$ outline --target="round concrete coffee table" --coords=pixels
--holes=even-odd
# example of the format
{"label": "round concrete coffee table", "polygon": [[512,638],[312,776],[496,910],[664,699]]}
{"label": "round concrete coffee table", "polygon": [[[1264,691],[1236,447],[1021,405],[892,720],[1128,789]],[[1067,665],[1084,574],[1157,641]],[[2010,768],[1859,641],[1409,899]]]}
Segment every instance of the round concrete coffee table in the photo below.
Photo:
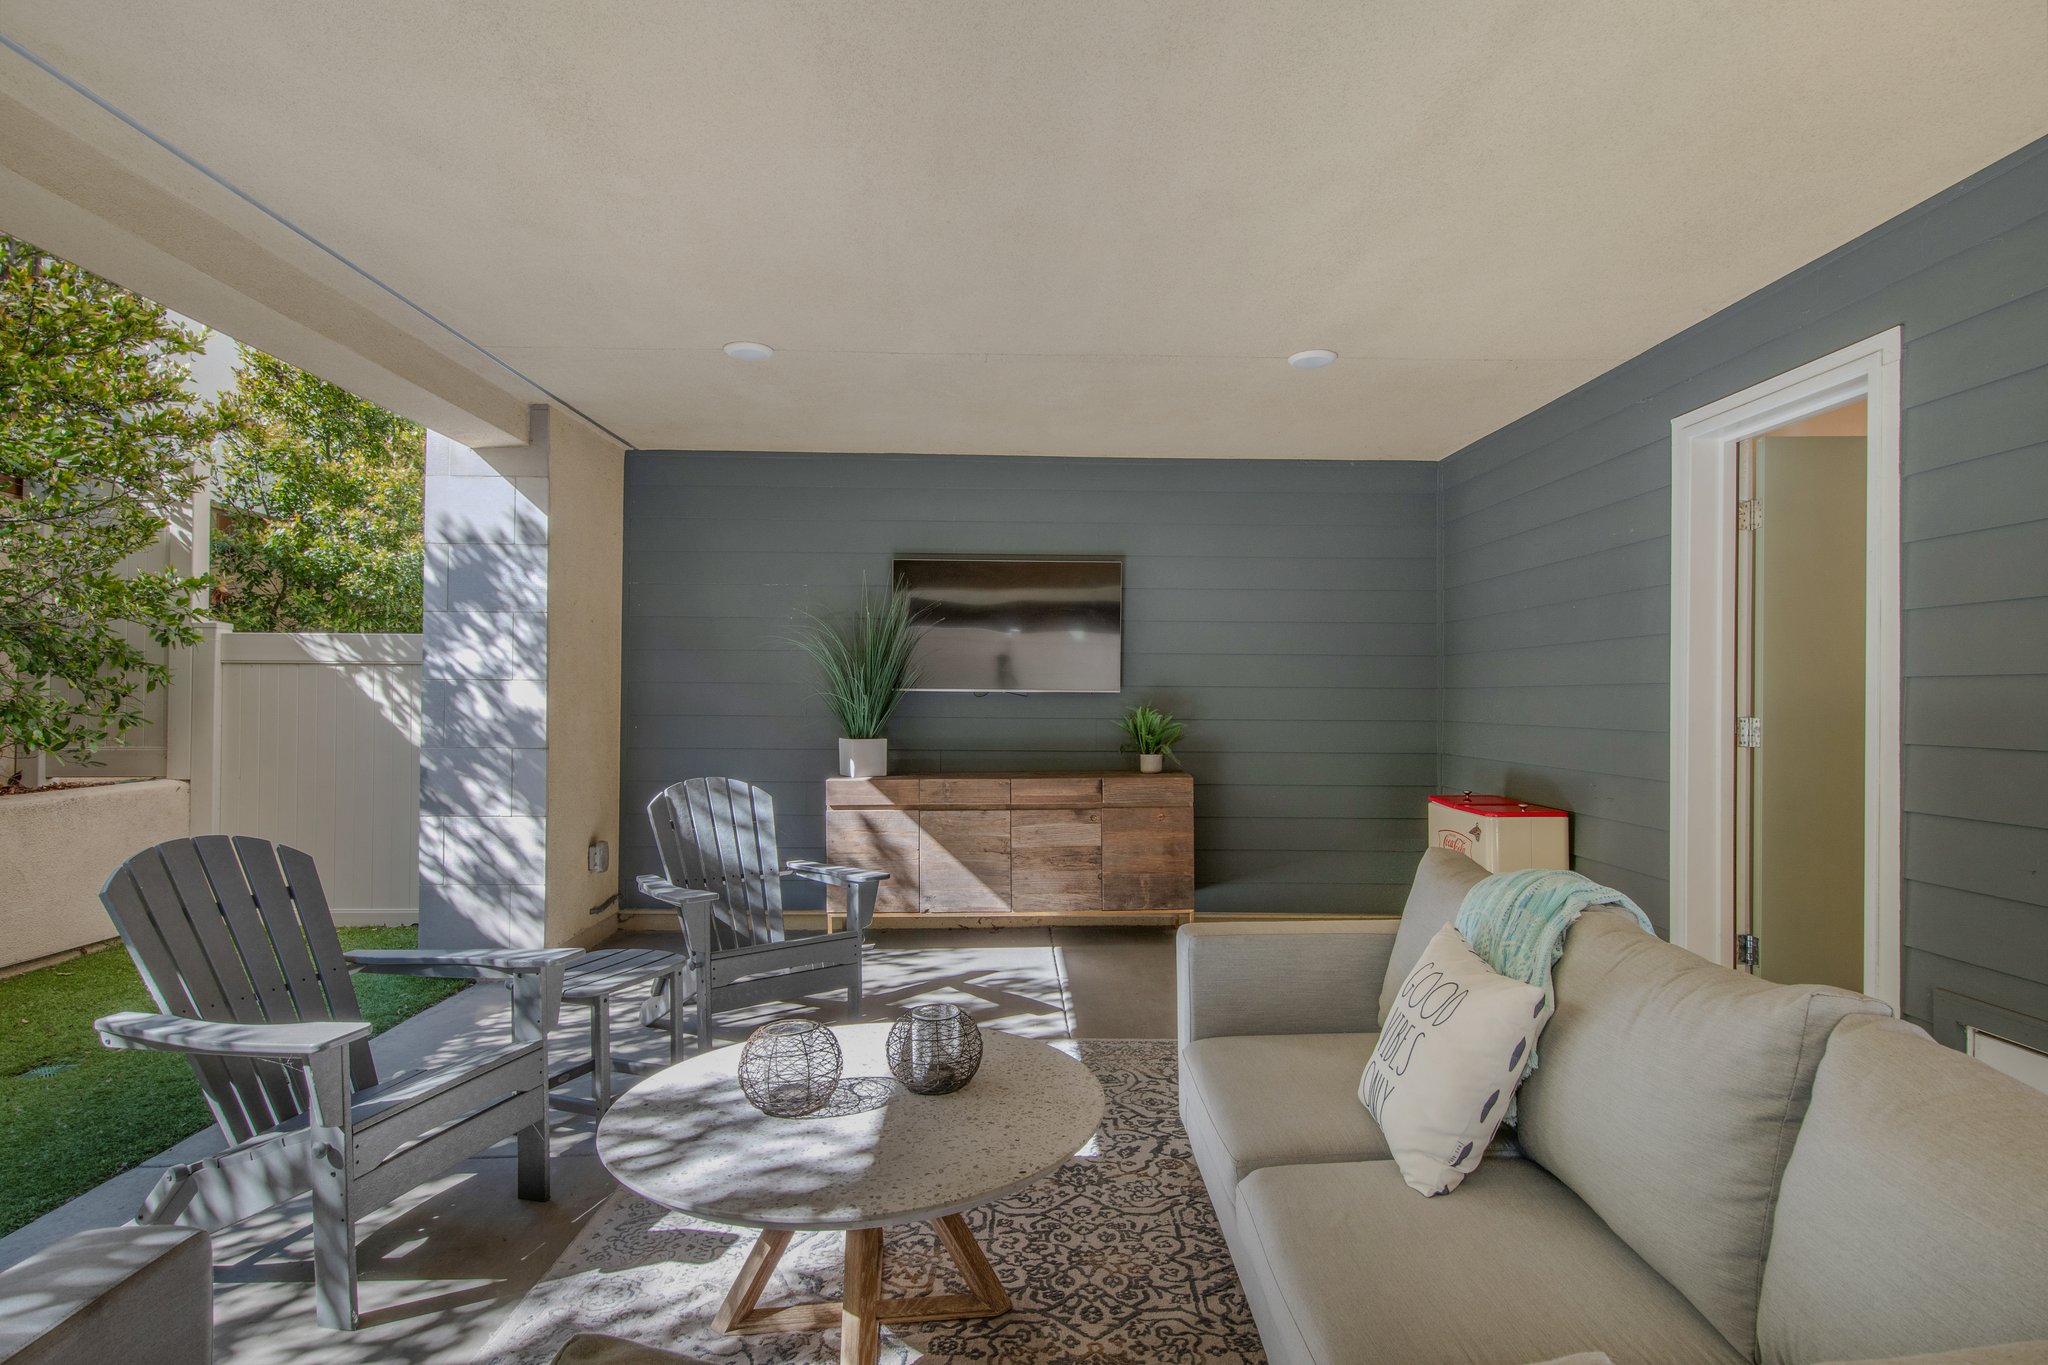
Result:
{"label": "round concrete coffee table", "polygon": [[[1105,1100],[1100,1084],[1081,1062],[1043,1043],[987,1030],[980,1070],[966,1089],[943,1097],[908,1093],[889,1076],[884,1049],[888,1023],[837,1027],[845,1061],[840,1091],[821,1114],[795,1119],[768,1117],[746,1101],[737,1078],[740,1047],[719,1048],[657,1072],[618,1099],[598,1125],[597,1148],[604,1165],[621,1184],[656,1203],[709,1221],[762,1230],[712,1325],[723,1332],[818,1331],[840,1325],[844,1365],[870,1365],[878,1358],[880,1324],[992,1316],[1008,1310],[1009,1298],[960,1214],[1041,1179],[1089,1141],[1102,1120]],[[755,1307],[794,1231],[846,1232],[844,1301],[764,1310]],[[970,1287],[970,1293],[909,1299],[881,1298],[882,1227],[929,1221]]]}

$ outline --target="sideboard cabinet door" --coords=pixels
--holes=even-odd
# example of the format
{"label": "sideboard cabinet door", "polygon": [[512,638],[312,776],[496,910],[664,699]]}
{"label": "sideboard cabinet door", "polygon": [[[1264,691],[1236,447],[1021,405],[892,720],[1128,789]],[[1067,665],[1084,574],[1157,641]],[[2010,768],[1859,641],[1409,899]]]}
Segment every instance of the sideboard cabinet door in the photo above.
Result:
{"label": "sideboard cabinet door", "polygon": [[1098,809],[1018,809],[1010,811],[1012,856],[1011,905],[1016,912],[1096,911],[1103,908],[1103,845],[1102,812]]}
{"label": "sideboard cabinet door", "polygon": [[922,810],[918,816],[921,827],[918,870],[921,909],[928,912],[997,913],[1008,911],[1011,892],[1011,812],[1006,809]]}
{"label": "sideboard cabinet door", "polygon": [[1194,904],[1193,849],[1193,807],[1132,805],[1106,808],[1102,811],[1104,908],[1113,910],[1187,909]]}
{"label": "sideboard cabinet door", "polygon": [[[912,913],[920,908],[919,886],[921,833],[915,812],[881,808],[830,809],[827,813],[828,858],[833,862],[889,874],[889,879],[879,884],[874,908],[877,913]],[[840,894],[833,892],[835,906]]]}

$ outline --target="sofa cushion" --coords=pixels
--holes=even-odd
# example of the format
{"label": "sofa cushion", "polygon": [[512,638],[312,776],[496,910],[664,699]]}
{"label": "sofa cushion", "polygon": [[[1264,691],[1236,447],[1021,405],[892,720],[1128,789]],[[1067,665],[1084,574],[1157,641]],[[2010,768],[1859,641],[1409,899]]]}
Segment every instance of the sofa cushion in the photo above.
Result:
{"label": "sofa cushion", "polygon": [[1852,1019],[1835,1032],[1819,1070],[1807,1118],[1786,1170],[1764,1283],[1759,1331],[1764,1361],[1778,1365],[1922,1353],[2048,1337],[2048,1096],[1932,1042],[1909,1024]]}
{"label": "sofa cushion", "polygon": [[1554,976],[1556,1012],[1543,1035],[1539,1060],[1521,1088],[1518,1133],[1524,1152],[1560,1178],[1746,1355],[1754,1352],[1759,1287],[1778,1183],[1804,1112],[1827,1036],[1845,1014],[1885,1010],[1879,1002],[1831,988],[1773,985],[1719,966],[1643,932],[1630,916],[1592,909],[1574,924]]}
{"label": "sofa cushion", "polygon": [[1220,1214],[1228,1216],[1235,1187],[1248,1173],[1269,1165],[1385,1159],[1390,1155],[1386,1141],[1358,1098],[1359,1078],[1379,1036],[1372,1033],[1222,1037],[1199,1040],[1183,1051],[1180,1102],[1192,1149]]}
{"label": "sofa cushion", "polygon": [[1619,1365],[1676,1365],[1743,1360],[1716,1330],[1558,1181],[1527,1161],[1486,1163],[1450,1199],[1417,1199],[1390,1161],[1279,1167],[1252,1172],[1238,1188],[1239,1271],[1271,1365],[1517,1365],[1593,1350],[1605,1351]]}
{"label": "sofa cushion", "polygon": [[1440,929],[1452,924],[1470,887],[1490,875],[1485,868],[1464,855],[1446,849],[1430,848],[1421,857],[1406,901],[1379,996],[1376,1024],[1383,1025],[1404,980],[1421,958],[1429,942]]}
{"label": "sofa cushion", "polygon": [[1533,1050],[1548,1005],[1542,988],[1498,974],[1468,946],[1454,926],[1439,930],[1405,984],[1360,1081],[1358,1096],[1381,1131],[1408,1184],[1427,1198],[1450,1193],[1476,1168],[1504,1118]]}

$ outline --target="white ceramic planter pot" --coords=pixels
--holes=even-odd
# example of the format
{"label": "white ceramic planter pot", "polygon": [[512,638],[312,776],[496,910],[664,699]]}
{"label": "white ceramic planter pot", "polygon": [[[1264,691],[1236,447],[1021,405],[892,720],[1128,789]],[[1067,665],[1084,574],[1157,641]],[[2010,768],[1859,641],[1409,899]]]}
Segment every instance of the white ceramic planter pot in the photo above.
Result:
{"label": "white ceramic planter pot", "polygon": [[855,739],[841,737],[838,742],[839,762],[838,770],[840,777],[871,778],[887,776],[887,738]]}
{"label": "white ceramic planter pot", "polygon": [[1162,772],[1164,756],[1157,753],[1139,754],[1139,769],[1140,773],[1154,774]]}

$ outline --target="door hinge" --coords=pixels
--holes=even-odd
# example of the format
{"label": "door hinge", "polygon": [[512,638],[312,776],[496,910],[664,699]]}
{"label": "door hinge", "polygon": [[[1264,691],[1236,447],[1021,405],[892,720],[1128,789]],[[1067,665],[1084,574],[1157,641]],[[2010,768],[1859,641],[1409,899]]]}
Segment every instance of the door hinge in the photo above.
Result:
{"label": "door hinge", "polygon": [[1761,529],[1763,524],[1763,505],[1760,500],[1751,499],[1738,502],[1738,529],[1742,531],[1753,531]]}
{"label": "door hinge", "polygon": [[1760,940],[1756,934],[1737,934],[1735,944],[1736,966],[1741,967],[1754,967],[1760,965]]}
{"label": "door hinge", "polygon": [[1755,749],[1760,747],[1761,739],[1761,718],[1754,716],[1737,717],[1736,726],[1736,743],[1739,748]]}

